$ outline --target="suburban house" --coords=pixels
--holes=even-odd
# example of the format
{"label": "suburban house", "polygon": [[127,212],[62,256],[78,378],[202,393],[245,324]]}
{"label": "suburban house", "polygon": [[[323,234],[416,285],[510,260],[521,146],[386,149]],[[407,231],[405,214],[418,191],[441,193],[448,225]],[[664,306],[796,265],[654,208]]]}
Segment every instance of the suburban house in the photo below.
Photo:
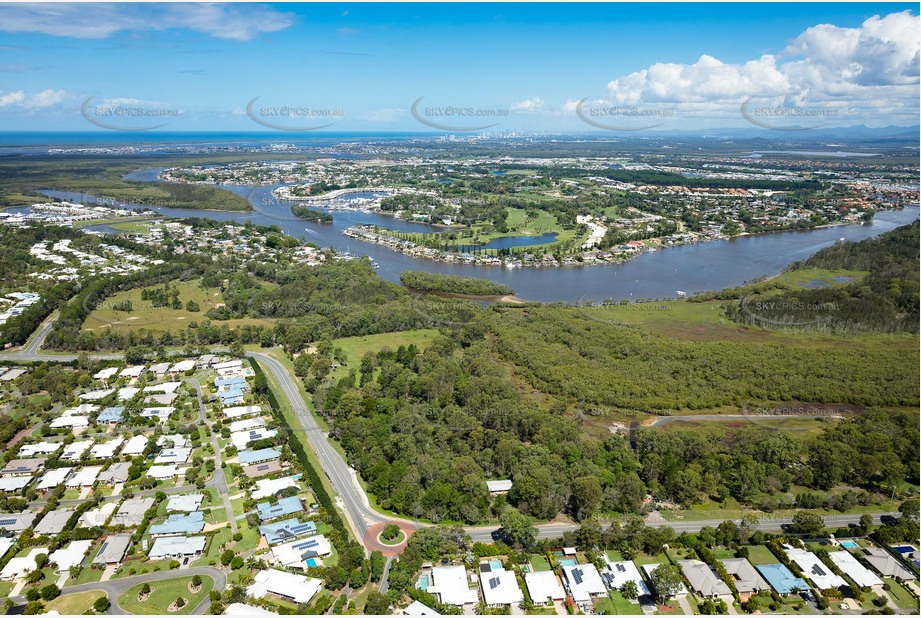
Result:
{"label": "suburban house", "polygon": [[702,598],[725,598],[731,604],[732,592],[728,585],[723,581],[709,565],[699,560],[679,560],[678,564],[694,592]]}
{"label": "suburban house", "polygon": [[486,605],[492,607],[516,606],[522,602],[524,598],[523,593],[518,585],[517,578],[513,571],[508,571],[494,561],[487,561],[479,563],[479,572],[481,587]]}
{"label": "suburban house", "polygon": [[151,560],[170,558],[178,559],[186,557],[198,556],[203,552],[206,542],[205,536],[188,537],[178,536],[165,536],[156,538],[148,555]]}
{"label": "suburban house", "polygon": [[434,567],[431,572],[431,580],[428,585],[427,592],[436,596],[440,603],[462,607],[477,604],[479,599],[477,590],[469,587],[466,567],[459,565],[454,566],[446,566]]}
{"label": "suburban house", "polygon": [[525,580],[528,591],[533,603],[538,604],[547,604],[565,599],[566,593],[561,583],[553,571],[533,571],[525,574]]}
{"label": "suburban house", "polygon": [[126,534],[115,534],[108,536],[103,540],[99,550],[93,561],[94,564],[102,564],[108,566],[117,565],[121,563],[125,556],[130,544],[131,535]]}
{"label": "suburban house", "polygon": [[322,587],[322,580],[298,575],[275,569],[267,569],[256,574],[254,583],[247,588],[247,594],[255,598],[264,598],[268,593],[290,602],[299,604],[308,603]]}
{"label": "suburban house", "polygon": [[563,566],[562,571],[571,596],[581,609],[587,613],[591,611],[592,598],[607,595],[607,589],[596,567],[592,564],[579,564],[570,566]]}
{"label": "suburban house", "polygon": [[728,574],[733,578],[735,586],[741,601],[746,601],[749,597],[762,591],[771,589],[768,582],[762,577],[751,563],[746,558],[733,558],[731,559],[725,559],[721,561]]}

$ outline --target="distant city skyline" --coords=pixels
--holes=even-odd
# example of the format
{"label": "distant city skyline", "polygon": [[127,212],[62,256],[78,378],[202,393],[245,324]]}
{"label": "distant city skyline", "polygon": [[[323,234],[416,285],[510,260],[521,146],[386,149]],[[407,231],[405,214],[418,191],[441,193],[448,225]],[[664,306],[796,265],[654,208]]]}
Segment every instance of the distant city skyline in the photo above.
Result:
{"label": "distant city skyline", "polygon": [[298,131],[309,137],[312,130],[370,132],[412,131],[466,134],[477,131],[608,131],[612,134],[733,127],[787,131],[854,126],[918,125],[921,64],[921,20],[915,3],[777,4],[340,4],[0,4],[0,130],[117,131]]}

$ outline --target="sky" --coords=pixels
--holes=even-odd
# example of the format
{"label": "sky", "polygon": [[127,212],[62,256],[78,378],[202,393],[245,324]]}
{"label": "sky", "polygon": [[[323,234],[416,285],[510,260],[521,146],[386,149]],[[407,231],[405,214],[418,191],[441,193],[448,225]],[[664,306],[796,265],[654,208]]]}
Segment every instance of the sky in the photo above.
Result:
{"label": "sky", "polygon": [[921,30],[917,3],[727,4],[433,4],[136,4],[36,4],[0,4],[0,130],[125,131],[442,131],[456,133],[483,131],[609,131],[619,133],[697,128],[758,127],[792,132],[815,127],[918,125]]}

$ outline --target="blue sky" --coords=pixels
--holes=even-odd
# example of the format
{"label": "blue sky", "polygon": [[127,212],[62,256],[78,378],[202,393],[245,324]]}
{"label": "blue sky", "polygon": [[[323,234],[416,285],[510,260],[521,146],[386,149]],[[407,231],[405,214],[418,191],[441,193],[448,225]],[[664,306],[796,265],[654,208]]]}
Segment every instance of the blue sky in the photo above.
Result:
{"label": "blue sky", "polygon": [[122,5],[0,4],[0,130],[97,130],[102,127],[141,129],[162,124],[164,130],[265,130],[267,125],[308,130],[332,122],[325,130],[386,131],[461,131],[494,124],[491,130],[625,130],[766,125],[912,125],[919,120],[919,21],[917,4],[345,4]]}

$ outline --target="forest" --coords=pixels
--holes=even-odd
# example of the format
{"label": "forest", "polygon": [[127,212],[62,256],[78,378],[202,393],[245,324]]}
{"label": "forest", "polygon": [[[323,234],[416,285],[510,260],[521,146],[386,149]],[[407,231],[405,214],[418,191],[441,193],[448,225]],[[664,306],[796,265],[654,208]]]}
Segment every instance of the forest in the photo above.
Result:
{"label": "forest", "polygon": [[291,207],[292,214],[299,218],[316,223],[333,223],[333,215],[329,213],[309,208],[305,206],[296,204]]}
{"label": "forest", "polygon": [[419,291],[478,296],[496,296],[514,294],[514,290],[509,286],[485,279],[419,271],[403,271],[400,275],[400,281],[408,288]]}
{"label": "forest", "polygon": [[919,271],[921,267],[918,251],[919,241],[919,221],[878,236],[858,242],[840,242],[790,266],[787,271],[814,269],[844,269],[869,271],[865,277],[841,286],[788,290],[749,295],[740,302],[727,305],[727,316],[741,323],[772,327],[783,327],[851,334],[867,332],[919,332]]}

